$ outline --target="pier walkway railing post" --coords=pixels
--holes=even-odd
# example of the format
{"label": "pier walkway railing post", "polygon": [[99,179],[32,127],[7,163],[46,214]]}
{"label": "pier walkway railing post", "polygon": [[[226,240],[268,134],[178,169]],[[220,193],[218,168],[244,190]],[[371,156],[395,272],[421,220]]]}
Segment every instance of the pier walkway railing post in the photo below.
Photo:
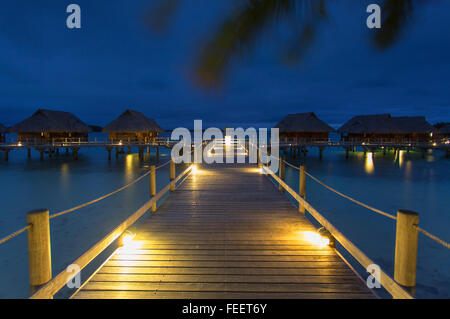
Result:
{"label": "pier walkway railing post", "polygon": [[[279,164],[279,178],[283,181],[285,181],[285,165],[284,158],[282,157],[280,157]],[[279,190],[283,192],[284,192],[284,189],[280,182],[279,186]]]}
{"label": "pier walkway railing post", "polygon": [[[156,170],[155,165],[153,165],[151,166],[150,175],[150,197],[154,197],[156,194]],[[157,201],[153,202],[151,208],[151,212],[155,212],[156,210],[156,202]]]}
{"label": "pier walkway railing post", "polygon": [[51,256],[50,230],[49,221],[49,210],[45,209],[40,209],[28,212],[26,217],[27,223],[31,226],[28,231],[28,248],[29,270],[30,289],[32,293],[38,289],[38,288],[52,279]]}
{"label": "pier walkway railing post", "polygon": [[394,280],[409,290],[413,295],[415,290],[416,282],[417,254],[418,250],[418,231],[416,227],[419,223],[419,214],[408,210],[398,210],[397,213],[396,239],[395,250],[395,261]]}
{"label": "pier walkway railing post", "polygon": [[[171,183],[175,178],[176,174],[176,169],[175,164],[173,160],[170,160],[170,179]],[[175,190],[175,183],[171,184],[170,190],[173,191]]]}
{"label": "pier walkway railing post", "polygon": [[[306,167],[302,165],[299,170],[299,194],[301,198],[305,199],[306,191],[306,177],[305,170],[306,172]],[[303,213],[304,215],[305,211],[305,208],[300,202],[299,205],[299,212]]]}

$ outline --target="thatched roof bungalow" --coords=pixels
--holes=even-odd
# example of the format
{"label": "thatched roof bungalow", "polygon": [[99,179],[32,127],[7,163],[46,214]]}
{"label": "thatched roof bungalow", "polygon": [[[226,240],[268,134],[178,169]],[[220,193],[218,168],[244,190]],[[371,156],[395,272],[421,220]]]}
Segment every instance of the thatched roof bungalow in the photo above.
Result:
{"label": "thatched roof bungalow", "polygon": [[413,142],[426,142],[430,140],[431,134],[434,130],[433,126],[426,121],[425,117],[421,116],[403,117],[393,117],[389,114],[376,114],[374,115],[365,115],[355,116],[338,129],[338,132],[341,133],[343,141],[375,143],[384,142],[402,143]]}
{"label": "thatched roof bungalow", "polygon": [[328,141],[329,133],[335,131],[332,127],[318,118],[315,113],[311,112],[306,113],[288,114],[274,127],[279,128],[280,136],[280,141],[297,143],[300,142],[323,141]]}
{"label": "thatched roof bungalow", "polygon": [[0,123],[0,143],[4,143],[6,139],[5,136],[5,135],[7,132],[8,131],[6,127]]}
{"label": "thatched roof bungalow", "polygon": [[10,128],[10,132],[14,132],[18,134],[18,140],[22,142],[47,143],[61,141],[88,141],[88,133],[92,131],[90,127],[89,127],[74,115],[68,112],[39,109],[30,117]]}
{"label": "thatched roof bungalow", "polygon": [[158,125],[154,119],[148,118],[140,112],[131,110],[126,110],[124,113],[104,127],[103,131],[109,133],[109,138],[111,142],[120,140],[121,141],[132,141],[147,142],[156,137],[164,130]]}
{"label": "thatched roof bungalow", "polygon": [[449,143],[448,142],[450,139],[450,123],[438,123],[434,125],[436,138],[438,141],[445,142]]}

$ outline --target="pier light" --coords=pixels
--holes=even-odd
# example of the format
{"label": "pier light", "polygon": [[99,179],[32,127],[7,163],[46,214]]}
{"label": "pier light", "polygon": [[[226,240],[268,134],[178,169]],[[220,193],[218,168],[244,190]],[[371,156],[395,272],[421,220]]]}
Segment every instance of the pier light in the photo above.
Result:
{"label": "pier light", "polygon": [[325,247],[329,245],[330,245],[331,242],[329,237],[323,236],[318,232],[312,231],[307,231],[303,233],[306,240],[313,244],[321,247]]}
{"label": "pier light", "polygon": [[197,164],[196,166],[195,163],[192,167],[192,172],[193,174],[197,174],[198,172]]}
{"label": "pier light", "polygon": [[225,144],[226,146],[230,146],[231,144],[231,136],[225,136]]}
{"label": "pier light", "polygon": [[335,240],[331,233],[324,227],[322,227],[318,229],[318,233],[321,237],[322,239],[328,246],[333,247],[335,246]]}
{"label": "pier light", "polygon": [[119,238],[119,246],[121,247],[129,245],[133,240],[136,235],[132,231],[128,230],[126,230]]}
{"label": "pier light", "polygon": [[21,147],[22,145],[21,141],[20,143],[19,141],[17,144],[18,147]]}

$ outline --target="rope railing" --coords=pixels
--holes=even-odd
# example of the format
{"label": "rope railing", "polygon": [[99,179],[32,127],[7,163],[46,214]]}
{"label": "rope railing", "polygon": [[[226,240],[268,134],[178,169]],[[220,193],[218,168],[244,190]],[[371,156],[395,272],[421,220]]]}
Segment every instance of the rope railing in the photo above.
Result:
{"label": "rope railing", "polygon": [[[58,212],[49,216],[49,220],[69,213],[91,205],[118,193],[128,188],[137,183],[145,177],[150,174],[150,169],[148,171],[126,185],[107,194],[95,199],[85,203],[76,206],[69,209]],[[32,225],[28,225],[20,229],[1,239],[0,240],[0,245],[5,243],[23,233],[29,229]],[[169,164],[171,160],[169,160],[164,163],[156,167],[155,170],[161,169]]]}
{"label": "rope railing", "polygon": [[30,228],[31,228],[31,225],[27,225],[21,229],[5,237],[0,240],[0,245],[12,239],[26,231]]}
{"label": "rope railing", "polygon": [[[351,197],[340,192],[328,185],[318,179],[306,171],[305,170],[305,174],[313,180],[334,193],[351,201],[356,204],[366,208],[374,212],[382,215],[391,219],[396,220],[396,216],[390,214],[383,211],[361,202]],[[416,225],[417,230],[424,235],[445,247],[450,250],[450,244],[434,235],[421,228]],[[299,170],[299,168],[293,165],[285,160],[282,160],[285,164],[294,169]]]}
{"label": "rope railing", "polygon": [[414,225],[415,228],[421,233],[437,243],[438,243],[447,248],[448,249],[450,249],[450,243],[447,242],[430,233],[425,230],[421,228],[417,225]]}

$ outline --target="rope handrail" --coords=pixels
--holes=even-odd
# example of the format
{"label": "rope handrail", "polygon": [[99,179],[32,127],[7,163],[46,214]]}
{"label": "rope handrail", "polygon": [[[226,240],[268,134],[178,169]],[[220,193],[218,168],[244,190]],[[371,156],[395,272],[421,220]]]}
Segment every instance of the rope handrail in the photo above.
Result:
{"label": "rope handrail", "polygon": [[285,160],[283,160],[284,163],[290,167],[299,171],[300,170],[299,167],[297,167],[290,163]]}
{"label": "rope handrail", "polygon": [[[396,220],[395,216],[390,214],[368,205],[363,203],[344,194],[327,185],[306,171],[305,170],[305,174],[318,183],[324,187],[337,194],[357,204],[375,212],[382,215],[392,219]],[[415,225],[416,229],[424,235],[445,247],[450,249],[450,243],[443,240],[421,228]],[[299,171],[299,168],[293,165],[285,160],[283,160],[285,164]]]}
{"label": "rope handrail", "polygon": [[[143,174],[139,177],[128,184],[112,192],[95,199],[90,201],[74,207],[51,215],[50,214],[49,218],[52,219],[66,214],[77,210],[91,205],[102,200],[107,198],[122,191],[135,184],[150,174],[150,170],[147,171],[147,172]],[[155,168],[155,170],[157,170],[165,166],[169,163],[170,163],[170,159],[169,161],[167,161],[163,164]]]}
{"label": "rope handrail", "polygon": [[333,192],[355,203],[372,211],[379,214],[392,219],[394,220],[398,219],[394,215],[390,214],[378,209],[371,206],[363,203],[353,198],[338,191],[319,180],[309,173],[305,171],[305,174],[318,183]]}
{"label": "rope handrail", "polygon": [[27,225],[21,229],[1,239],[0,240],[0,245],[12,239],[31,228],[31,225]]}
{"label": "rope handrail", "polygon": [[[128,184],[112,192],[90,201],[79,205],[69,209],[58,212],[49,216],[49,220],[66,214],[88,206],[107,198],[122,191],[131,186],[135,184],[150,174],[150,170]],[[14,238],[26,231],[32,226],[28,225],[20,229],[1,239],[0,240],[0,245],[1,245]],[[169,160],[155,168],[155,171],[169,164],[171,160]]]}
{"label": "rope handrail", "polygon": [[448,249],[450,249],[450,243],[447,242],[430,233],[425,230],[421,228],[417,225],[414,225],[415,228],[421,233],[431,239],[440,244]]}
{"label": "rope handrail", "polygon": [[[305,174],[312,179],[324,187],[340,196],[345,198],[353,202],[370,210],[374,212],[382,215],[389,218],[396,220],[396,218],[394,215],[390,214],[378,209],[371,206],[363,203],[349,196],[344,194],[329,186],[312,175],[306,171],[305,170]],[[297,170],[299,170],[299,168],[291,164],[285,160],[283,160],[285,164]]]}

